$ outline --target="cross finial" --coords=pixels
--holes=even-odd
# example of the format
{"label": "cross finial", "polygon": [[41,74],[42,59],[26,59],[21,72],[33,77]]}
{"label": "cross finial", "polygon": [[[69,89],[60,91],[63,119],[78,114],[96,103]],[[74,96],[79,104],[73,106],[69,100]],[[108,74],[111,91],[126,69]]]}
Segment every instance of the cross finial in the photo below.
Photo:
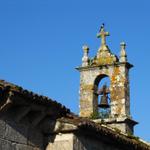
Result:
{"label": "cross finial", "polygon": [[101,26],[100,30],[97,36],[99,39],[101,36],[101,45],[106,45],[106,36],[109,36],[109,32],[105,32],[104,26],[104,22]]}

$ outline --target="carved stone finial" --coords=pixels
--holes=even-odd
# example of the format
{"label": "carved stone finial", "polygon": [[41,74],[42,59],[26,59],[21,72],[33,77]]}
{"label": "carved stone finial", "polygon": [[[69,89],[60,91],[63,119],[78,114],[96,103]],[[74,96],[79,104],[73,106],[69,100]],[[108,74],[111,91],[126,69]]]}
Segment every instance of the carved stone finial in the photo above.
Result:
{"label": "carved stone finial", "polygon": [[105,32],[104,24],[103,23],[98,34],[97,35],[98,38],[101,38],[101,46],[106,45],[106,36],[109,36],[109,32]]}
{"label": "carved stone finial", "polygon": [[120,62],[127,62],[127,58],[126,49],[125,51],[126,46],[125,42],[121,42],[120,44],[121,48],[120,55]]}
{"label": "carved stone finial", "polygon": [[125,42],[121,42],[120,45],[121,46],[121,50],[124,49],[124,51],[126,47],[126,43]]}
{"label": "carved stone finial", "polygon": [[89,47],[86,45],[85,45],[82,47],[83,51],[82,64],[83,67],[88,66],[89,59],[88,55],[89,51]]}
{"label": "carved stone finial", "polygon": [[89,51],[89,47],[87,45],[83,45],[82,50],[83,48],[83,51],[88,53]]}

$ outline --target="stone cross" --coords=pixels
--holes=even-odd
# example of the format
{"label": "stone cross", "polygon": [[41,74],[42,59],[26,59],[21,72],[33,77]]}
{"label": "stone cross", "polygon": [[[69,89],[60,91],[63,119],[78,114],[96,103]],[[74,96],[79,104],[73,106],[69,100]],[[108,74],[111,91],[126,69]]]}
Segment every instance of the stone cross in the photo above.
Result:
{"label": "stone cross", "polygon": [[106,45],[106,36],[109,36],[109,32],[105,32],[104,25],[103,23],[100,29],[100,31],[97,36],[99,39],[101,36],[101,45]]}

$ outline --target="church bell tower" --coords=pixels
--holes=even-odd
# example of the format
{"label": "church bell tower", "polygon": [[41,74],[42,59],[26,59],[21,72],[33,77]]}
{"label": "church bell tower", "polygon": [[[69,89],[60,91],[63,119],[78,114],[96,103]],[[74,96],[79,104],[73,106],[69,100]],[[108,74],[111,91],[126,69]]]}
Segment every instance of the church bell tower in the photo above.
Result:
{"label": "church bell tower", "polygon": [[[88,46],[83,46],[83,50],[82,65],[76,69],[80,72],[80,116],[90,118],[97,122],[105,122],[109,126],[116,128],[125,133],[133,133],[133,126],[138,123],[132,119],[130,112],[130,101],[129,78],[129,70],[134,66],[127,61],[126,49],[126,45],[123,41],[120,45],[120,54],[119,58],[111,52],[109,48],[106,43],[106,36],[109,36],[109,32],[106,32],[103,24],[100,29],[99,33],[97,35],[98,38],[101,38],[101,44],[99,48],[95,57],[90,59],[88,55],[89,51]],[[110,81],[110,86],[104,85],[99,90],[99,85],[106,76]],[[107,115],[98,115],[103,112],[107,112]],[[99,114],[96,116],[92,115],[94,114]],[[108,109],[110,111],[104,111]],[[98,100],[100,96],[100,101]],[[90,117],[94,116],[95,118]]]}

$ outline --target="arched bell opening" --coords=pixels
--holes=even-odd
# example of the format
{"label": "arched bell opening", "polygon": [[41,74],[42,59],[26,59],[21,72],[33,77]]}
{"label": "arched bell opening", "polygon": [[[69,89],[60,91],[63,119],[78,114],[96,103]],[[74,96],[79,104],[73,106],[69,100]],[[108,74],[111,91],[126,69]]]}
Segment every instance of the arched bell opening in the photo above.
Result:
{"label": "arched bell opening", "polygon": [[98,118],[105,119],[105,118],[109,118],[110,114],[110,80],[109,76],[108,76],[104,74],[99,76],[95,79],[94,85],[95,89],[94,88],[95,94],[94,96],[95,100],[93,101],[97,101],[97,107],[96,109],[98,113],[96,114],[98,114]]}

